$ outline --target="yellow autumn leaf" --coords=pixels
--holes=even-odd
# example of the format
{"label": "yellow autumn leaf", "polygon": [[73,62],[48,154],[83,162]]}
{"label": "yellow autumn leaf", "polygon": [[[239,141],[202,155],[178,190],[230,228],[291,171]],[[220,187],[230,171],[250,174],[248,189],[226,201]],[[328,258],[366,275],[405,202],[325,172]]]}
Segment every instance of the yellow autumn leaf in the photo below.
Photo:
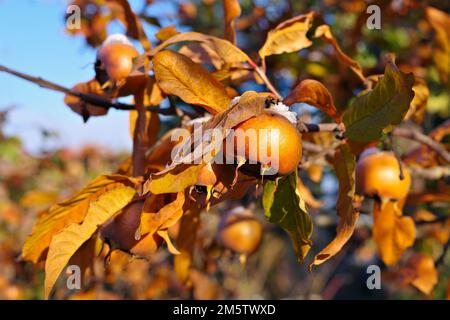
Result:
{"label": "yellow autumn leaf", "polygon": [[140,220],[140,232],[141,236],[145,235],[149,233],[153,234],[154,233],[161,229],[167,229],[177,223],[183,214],[183,207],[185,200],[184,192],[178,192],[177,196],[175,200],[167,204],[160,209],[159,210],[155,210],[153,203],[155,203],[157,199],[158,195],[152,195],[146,199],[143,210]]}
{"label": "yellow autumn leaf", "polygon": [[406,120],[412,119],[418,123],[422,122],[424,118],[425,112],[427,105],[430,92],[425,80],[416,77],[415,82],[412,88],[414,92],[414,96],[412,101],[411,101],[409,109],[407,113],[404,118]]}
{"label": "yellow autumn leaf", "polygon": [[98,227],[104,223],[116,213],[128,204],[132,199],[136,192],[134,188],[123,186],[109,191],[103,194],[96,200],[90,203],[88,211],[82,224],[74,223],[70,224],[52,238],[49,249],[45,266],[45,272],[44,295],[47,299],[53,287],[60,274],[71,258],[82,245],[97,231]]}
{"label": "yellow autumn leaf", "polygon": [[55,202],[58,196],[58,194],[54,192],[35,190],[31,190],[26,193],[20,200],[20,204],[25,207],[30,208],[35,207],[46,206],[50,205]]}
{"label": "yellow autumn leaf", "polygon": [[374,208],[374,222],[372,231],[374,240],[377,244],[380,256],[384,263],[389,266],[395,264],[400,258],[408,247],[413,246],[416,231],[413,219],[409,217],[402,216],[402,204],[399,202],[388,201],[383,203],[376,202]]}
{"label": "yellow autumn leaf", "polygon": [[86,215],[90,203],[107,191],[126,185],[131,186],[136,182],[127,177],[119,175],[106,175],[98,177],[71,198],[61,203],[56,204],[40,215],[35,225],[31,234],[26,240],[23,246],[22,253],[23,259],[36,263],[42,258],[42,255],[48,247],[53,236],[55,234],[71,223],[81,223]]}
{"label": "yellow autumn leaf", "polygon": [[144,193],[150,192],[153,194],[177,193],[185,189],[190,186],[195,185],[197,179],[197,175],[199,171],[204,165],[180,165],[165,173],[152,175],[148,181],[144,185]]}
{"label": "yellow autumn leaf", "polygon": [[312,24],[313,19],[315,12],[310,12],[306,14],[299,15],[283,22],[274,29],[269,32],[266,40],[259,52],[260,57],[263,59],[267,56],[285,53],[295,52],[308,47],[313,43],[309,40],[306,35]]}
{"label": "yellow autumn leaf", "polygon": [[174,36],[175,35],[179,34],[179,33],[176,29],[176,24],[172,24],[160,29],[155,35],[156,38],[161,41],[165,41]]}
{"label": "yellow autumn leaf", "polygon": [[224,86],[217,80],[204,68],[187,57],[174,51],[165,50],[155,55],[153,59],[154,71],[158,84],[165,93],[178,96],[187,103],[202,106],[211,113],[215,114],[226,109],[231,99],[228,95]]}
{"label": "yellow autumn leaf", "polygon": [[148,56],[152,57],[167,47],[181,42],[200,42],[206,45],[212,50],[227,64],[232,64],[242,62],[248,62],[250,59],[244,52],[235,46],[230,42],[226,40],[196,32],[187,32],[178,34],[170,38],[148,52]]}

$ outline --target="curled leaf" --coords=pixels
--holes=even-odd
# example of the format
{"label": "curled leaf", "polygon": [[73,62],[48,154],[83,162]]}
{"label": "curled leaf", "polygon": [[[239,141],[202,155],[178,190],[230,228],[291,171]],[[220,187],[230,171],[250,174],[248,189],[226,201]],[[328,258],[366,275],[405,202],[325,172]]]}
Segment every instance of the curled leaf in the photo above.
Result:
{"label": "curled leaf", "polygon": [[335,170],[339,183],[339,191],[336,206],[337,213],[339,217],[339,222],[337,228],[337,233],[334,239],[323,249],[314,258],[310,265],[310,269],[315,265],[319,265],[337,254],[347,242],[353,233],[359,214],[353,206],[353,199],[355,192],[355,168],[356,164],[355,160],[355,156],[351,154],[348,146],[344,145],[339,148],[331,161]]}
{"label": "curled leaf", "polygon": [[310,79],[307,79],[300,82],[283,101],[287,105],[291,105],[295,103],[306,103],[314,106],[334,119],[336,123],[341,123],[341,117],[337,115],[337,111],[331,94],[327,88],[323,84],[318,81]]}

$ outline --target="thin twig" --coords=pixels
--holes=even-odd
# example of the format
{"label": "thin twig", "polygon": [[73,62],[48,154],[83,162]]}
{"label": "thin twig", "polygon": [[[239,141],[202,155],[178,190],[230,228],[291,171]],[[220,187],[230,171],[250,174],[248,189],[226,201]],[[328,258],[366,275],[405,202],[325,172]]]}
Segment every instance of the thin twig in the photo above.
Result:
{"label": "thin twig", "polygon": [[399,168],[399,179],[402,180],[405,178],[403,170],[403,166],[400,155],[398,151],[397,147],[394,143],[393,138],[392,140],[392,135],[389,135],[389,139],[391,144],[391,148],[397,161]]}
{"label": "thin twig", "polygon": [[404,128],[396,127],[392,132],[393,136],[401,137],[419,142],[427,146],[434,151],[440,156],[448,163],[450,163],[450,154],[442,144],[422,133],[416,130],[408,128]]}
{"label": "thin twig", "polygon": [[[122,103],[118,102],[113,102],[103,98],[97,95],[90,94],[86,94],[79,92],[49,81],[42,78],[38,77],[31,76],[4,66],[0,65],[0,71],[10,74],[25,80],[36,84],[43,88],[44,88],[60,92],[77,97],[86,102],[87,103],[101,107],[107,109],[111,108],[119,110],[136,110],[135,105]],[[147,106],[145,111],[156,112],[166,115],[172,115],[173,111],[169,109],[163,108],[158,107],[160,106]]]}
{"label": "thin twig", "polygon": [[340,140],[344,139],[344,132],[342,127],[340,124],[332,123],[323,123],[317,124],[305,123],[301,121],[299,121],[297,125],[297,127],[298,131],[302,133],[323,132],[332,132],[336,133],[336,138],[340,139]]}
{"label": "thin twig", "polygon": [[269,90],[274,94],[277,99],[282,100],[282,97],[276,89],[268,78],[266,74],[256,63],[251,60],[248,61],[249,64],[263,81]]}
{"label": "thin twig", "polygon": [[447,241],[443,248],[442,254],[439,256],[435,263],[436,268],[437,267],[444,263],[444,260],[448,250],[449,250],[450,244],[450,240],[448,241]]}

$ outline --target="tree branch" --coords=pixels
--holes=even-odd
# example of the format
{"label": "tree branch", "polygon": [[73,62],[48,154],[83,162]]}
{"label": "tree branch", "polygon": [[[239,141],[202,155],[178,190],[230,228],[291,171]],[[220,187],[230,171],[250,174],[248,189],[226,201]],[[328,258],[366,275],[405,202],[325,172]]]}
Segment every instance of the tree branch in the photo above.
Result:
{"label": "tree branch", "polygon": [[411,129],[407,128],[402,128],[396,127],[392,132],[393,136],[402,137],[407,139],[414,140],[423,144],[424,144],[434,151],[440,156],[448,163],[450,163],[450,154],[442,144],[438,142],[424,134],[416,130]]}
{"label": "tree branch", "polygon": [[[44,79],[40,77],[36,77],[28,75],[24,73],[11,69],[0,64],[0,71],[10,74],[25,80],[36,84],[43,88],[44,88],[64,93],[70,95],[75,96],[87,103],[101,107],[107,109],[111,108],[119,110],[136,110],[135,105],[128,104],[117,102],[113,102],[96,95],[90,94],[86,94],[79,92],[49,81]],[[161,108],[158,106],[145,106],[146,111],[155,112],[165,115],[171,115],[174,113],[169,109]]]}
{"label": "tree branch", "polygon": [[332,132],[336,133],[336,138],[340,139],[340,140],[344,139],[344,129],[343,131],[342,125],[334,123],[324,123],[316,124],[306,123],[299,121],[297,124],[297,128],[300,133],[324,132]]}

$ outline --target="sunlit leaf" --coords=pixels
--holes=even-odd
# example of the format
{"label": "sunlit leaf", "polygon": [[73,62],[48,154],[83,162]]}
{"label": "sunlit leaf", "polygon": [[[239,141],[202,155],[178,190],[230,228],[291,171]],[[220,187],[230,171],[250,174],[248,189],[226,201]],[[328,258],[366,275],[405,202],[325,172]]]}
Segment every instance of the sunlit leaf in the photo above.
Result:
{"label": "sunlit leaf", "polygon": [[312,24],[313,19],[315,12],[310,12],[306,14],[299,15],[283,22],[274,29],[269,32],[266,40],[259,52],[260,57],[263,59],[268,56],[285,53],[295,52],[308,47],[313,43],[309,40],[306,35]]}
{"label": "sunlit leaf", "polygon": [[197,179],[197,175],[199,171],[203,165],[182,165],[178,166],[172,170],[159,174],[152,175],[148,181],[144,185],[144,192],[150,192],[153,194],[176,193],[182,191],[188,187],[196,184]]}
{"label": "sunlit leaf", "polygon": [[81,224],[73,223],[63,229],[53,237],[50,244],[45,267],[45,298],[48,298],[53,287],[60,274],[71,258],[80,247],[97,231],[98,227],[104,223],[116,213],[128,204],[132,199],[137,191],[133,188],[123,186],[109,191],[103,194],[96,200],[90,203],[88,211],[85,218]]}
{"label": "sunlit leaf", "polygon": [[250,59],[244,52],[235,46],[230,42],[226,40],[196,32],[187,32],[178,34],[170,38],[148,52],[148,56],[152,57],[165,48],[171,45],[176,44],[182,42],[188,42],[192,41],[196,42],[200,42],[204,44],[214,51],[225,63],[230,64],[249,61]]}
{"label": "sunlit leaf", "polygon": [[140,220],[140,235],[145,235],[149,233],[154,233],[161,229],[167,229],[177,223],[183,214],[183,208],[185,201],[184,191],[178,193],[175,200],[167,204],[163,207],[159,209],[154,207],[152,203],[152,197],[156,197],[152,195],[147,199],[142,212]]}
{"label": "sunlit leaf", "polygon": [[414,242],[416,233],[413,219],[410,217],[402,216],[402,203],[389,201],[382,203],[376,201],[374,208],[374,222],[372,230],[374,239],[377,244],[379,253],[381,258],[386,265],[393,265],[398,261],[408,247],[412,246]]}
{"label": "sunlit leaf", "polygon": [[55,205],[39,216],[38,222],[35,225],[31,234],[26,240],[23,246],[22,257],[26,260],[36,263],[43,258],[42,255],[48,247],[53,236],[68,225],[74,223],[81,223],[87,213],[90,203],[106,192],[118,188],[125,186],[133,186],[134,182],[127,177],[119,175],[111,175],[107,176],[101,176],[97,178],[70,199]]}
{"label": "sunlit leaf", "polygon": [[187,103],[201,106],[213,114],[217,113],[226,109],[231,99],[228,96],[224,86],[213,77],[208,71],[185,56],[176,52],[166,50],[159,53],[154,56],[153,61],[155,74],[158,84],[165,93],[179,96],[183,100]]}

